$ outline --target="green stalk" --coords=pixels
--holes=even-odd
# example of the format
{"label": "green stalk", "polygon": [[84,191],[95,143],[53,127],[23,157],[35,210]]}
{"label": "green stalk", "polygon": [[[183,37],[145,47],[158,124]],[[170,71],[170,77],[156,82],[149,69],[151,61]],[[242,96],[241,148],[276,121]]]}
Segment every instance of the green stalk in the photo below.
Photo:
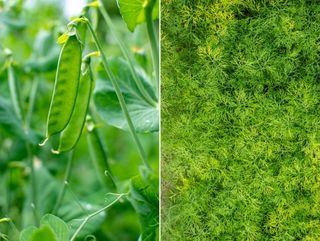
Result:
{"label": "green stalk", "polygon": [[[8,67],[8,81],[10,93],[11,101],[12,99],[13,108],[22,126],[23,123],[21,107],[20,102],[20,98],[19,93],[17,87],[17,83],[14,75],[14,71],[12,65],[11,52],[8,52],[8,62],[9,60]],[[30,169],[31,189],[31,207],[33,212],[34,220],[35,224],[38,225],[40,221],[39,214],[38,215],[37,191],[35,173],[33,162],[32,145],[26,142],[26,147],[28,155],[29,165]],[[36,90],[32,90],[30,96],[31,94],[31,100],[29,110],[29,115],[32,116],[33,109],[35,101],[36,95]],[[28,133],[30,122],[27,121],[26,124],[25,134],[29,134]]]}
{"label": "green stalk", "polygon": [[39,225],[40,221],[40,219],[37,208],[38,207],[37,198],[36,180],[35,176],[35,172],[33,162],[32,147],[28,142],[26,145],[28,154],[29,164],[31,172],[30,174],[31,182],[32,204],[31,202],[31,204],[32,210],[33,208],[34,221],[36,225]]}
{"label": "green stalk", "polygon": [[74,200],[84,213],[88,214],[87,210],[85,208],[81,203],[79,199],[72,189],[69,184],[69,182],[66,182],[68,183],[64,183],[66,184],[66,189],[67,187],[70,194],[71,194],[74,199]]}
{"label": "green stalk", "polygon": [[16,226],[15,225],[14,223],[10,218],[9,222],[10,228],[14,231],[15,235],[15,236],[19,236],[20,232]]}
{"label": "green stalk", "polygon": [[[21,123],[21,125],[23,124],[22,119],[22,113],[20,103],[19,92],[18,92],[16,80],[14,75],[14,71],[12,65],[12,60],[7,60],[10,61],[8,65],[8,81],[11,99],[12,101],[14,110],[18,118]],[[31,171],[30,175],[31,181],[31,187],[32,197],[31,206],[33,210],[35,224],[38,225],[40,220],[37,210],[37,200],[36,183],[35,172],[34,168],[33,161],[32,147],[30,143],[26,143],[26,147],[28,155],[29,165]],[[8,55],[9,58],[12,55]],[[34,95],[36,94],[35,92]]]}
{"label": "green stalk", "polygon": [[128,50],[124,44],[118,36],[112,21],[110,17],[105,9],[101,0],[99,0],[99,9],[113,36],[117,42],[119,46],[122,53],[126,59],[129,65],[129,68],[132,76],[140,92],[144,98],[150,105],[155,106],[156,106],[157,103],[152,99],[146,90],[137,74],[136,69],[135,71],[133,60]]}
{"label": "green stalk", "polygon": [[13,229],[14,235],[10,235],[11,237],[13,236],[17,236],[15,237],[19,236],[20,232],[16,227],[11,219],[6,217],[2,217],[4,218],[0,218],[0,224],[3,223],[8,223],[8,226],[7,231],[1,230],[0,233],[0,240],[9,241],[11,240],[8,239],[8,235],[7,235],[1,232],[3,232],[8,233],[10,228],[11,228],[12,231]]}
{"label": "green stalk", "polygon": [[[93,126],[87,129],[87,141],[89,152],[90,155],[100,182],[102,186],[109,188],[113,190],[117,190],[116,182],[115,181],[110,169],[108,161],[108,156],[102,139],[96,127],[95,126],[95,119],[92,115],[92,121],[89,125]],[[93,112],[92,108],[91,110],[91,114]]]}
{"label": "green stalk", "polygon": [[64,178],[62,189],[60,190],[56,204],[52,212],[52,214],[56,215],[63,200],[66,190],[66,186],[68,185],[71,174],[72,167],[73,161],[73,151],[72,151],[69,153],[67,166]]}
{"label": "green stalk", "polygon": [[114,204],[119,200],[126,194],[117,194],[118,196],[115,200],[106,206],[87,216],[75,232],[71,238],[70,241],[74,241],[75,240],[77,236],[89,220],[95,216],[103,212]]}
{"label": "green stalk", "polygon": [[139,154],[147,170],[151,171],[151,167],[149,165],[147,161],[146,155],[136,132],[129,113],[123,96],[121,90],[117,81],[111,69],[108,64],[107,59],[103,51],[103,49],[89,21],[87,20],[86,20],[89,30],[91,33],[95,42],[96,48],[100,51],[103,64],[105,70],[112,83],[119,101],[121,107],[124,115],[127,121],[129,128],[129,129],[138,148]]}
{"label": "green stalk", "polygon": [[155,0],[150,0],[145,8],[145,12],[147,28],[148,34],[152,52],[152,56],[153,64],[154,67],[157,87],[159,88],[159,58],[158,43],[155,31],[153,20],[152,11],[153,13],[153,8],[156,2]]}
{"label": "green stalk", "polygon": [[[33,200],[33,211],[36,225],[37,224],[38,225],[40,221],[39,215],[37,211],[38,203],[37,205],[37,200],[36,183],[35,172],[32,157],[32,146],[29,144],[27,144],[28,154],[30,159],[31,177],[31,185]],[[26,129],[25,130],[26,134],[29,131],[33,112],[35,103],[39,80],[35,79],[32,85],[30,96],[29,110],[28,111],[25,124]]]}
{"label": "green stalk", "polygon": [[4,214],[9,215],[11,200],[11,187],[10,189],[11,181],[11,168],[9,173],[6,173],[5,177],[6,183],[6,202],[4,206]]}
{"label": "green stalk", "polygon": [[25,122],[26,122],[25,125],[28,132],[29,129],[31,124],[32,116],[34,108],[36,97],[39,82],[39,78],[37,77],[35,77],[35,79],[32,84],[30,95],[30,98],[29,107]]}
{"label": "green stalk", "polygon": [[[37,209],[38,206],[37,201],[36,180],[35,176],[35,172],[33,162],[32,145],[26,142],[26,146],[28,151],[29,164],[31,172],[30,176],[31,180],[32,203],[32,205],[35,223],[38,225],[40,221],[40,218]],[[30,130],[31,121],[35,103],[38,86],[39,81],[37,77],[32,84],[32,86],[30,94],[30,100],[29,107],[25,122],[25,133],[28,134],[29,128]]]}
{"label": "green stalk", "polygon": [[8,68],[8,81],[10,93],[11,98],[13,106],[15,113],[20,121],[22,121],[22,115],[18,94],[17,85],[13,70],[12,63],[9,63]]}

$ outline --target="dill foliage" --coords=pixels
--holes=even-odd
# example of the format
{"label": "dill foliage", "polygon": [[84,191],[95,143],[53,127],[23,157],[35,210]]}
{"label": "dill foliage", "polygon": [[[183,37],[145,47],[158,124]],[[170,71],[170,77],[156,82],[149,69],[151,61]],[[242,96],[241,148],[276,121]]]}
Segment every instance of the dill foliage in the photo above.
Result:
{"label": "dill foliage", "polygon": [[240,240],[320,240],[320,44],[320,3],[314,0],[162,0],[162,204],[162,230],[163,240],[205,241],[210,240]]}

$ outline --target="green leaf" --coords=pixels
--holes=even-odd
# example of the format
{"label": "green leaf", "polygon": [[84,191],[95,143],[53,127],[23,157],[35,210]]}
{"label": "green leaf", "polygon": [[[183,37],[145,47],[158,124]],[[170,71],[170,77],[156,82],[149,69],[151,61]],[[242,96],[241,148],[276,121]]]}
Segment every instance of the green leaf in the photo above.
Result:
{"label": "green leaf", "polygon": [[0,96],[0,128],[2,127],[5,131],[16,136],[17,138],[21,138],[26,141],[30,142],[34,144],[38,142],[38,141],[35,135],[32,131],[26,134],[23,128],[21,123],[14,112],[11,103],[4,98]]}
{"label": "green leaf", "polygon": [[[75,232],[85,218],[87,217],[88,213],[91,213],[101,208],[100,206],[94,205],[87,202],[80,202],[81,206],[81,208],[77,203],[71,202],[69,200],[68,204],[63,205],[59,210],[58,215],[64,219],[68,224],[70,228],[70,232],[71,234]],[[106,216],[104,212],[94,217],[84,226],[79,235],[80,238],[93,233],[97,230],[98,230],[104,221]]]}
{"label": "green leaf", "polygon": [[129,199],[135,210],[138,213],[141,225],[142,231],[141,237],[142,241],[153,241],[157,240],[158,233],[159,217],[159,200],[157,192],[158,183],[156,178],[152,178],[147,181],[143,181],[141,177],[137,176],[132,179],[130,190],[130,199]]}
{"label": "green leaf", "polygon": [[[135,27],[139,24],[143,23],[145,20],[145,8],[148,2],[148,0],[118,0],[118,5],[122,16],[127,25],[127,26],[130,31],[134,31]],[[156,19],[159,17],[159,0],[157,0],[153,9],[153,18]]]}
{"label": "green leaf", "polygon": [[41,219],[40,223],[40,227],[38,228],[31,226],[23,230],[21,233],[19,241],[68,241],[69,235],[69,231],[68,227],[64,221],[59,218],[55,216],[50,214],[45,214]]}
{"label": "green leaf", "polygon": [[62,241],[58,239],[54,232],[50,227],[49,225],[43,225],[38,229],[34,231],[33,232],[29,241]]}
{"label": "green leaf", "polygon": [[34,226],[31,226],[23,230],[22,231],[20,234],[20,236],[19,241],[30,241],[32,233],[36,230],[38,229]]}
{"label": "green leaf", "polygon": [[[64,223],[67,223],[70,228],[70,233],[74,233],[84,219],[89,214],[99,209],[104,205],[95,205],[90,202],[80,201],[81,206],[78,204],[73,195],[66,193],[64,200],[65,200],[58,212],[59,217],[52,217],[53,215],[45,214],[52,211],[56,202],[59,190],[62,184],[57,182],[41,163],[35,169],[35,179],[37,180],[36,184],[37,200],[39,215],[44,216],[41,220],[41,224],[49,224],[56,233],[60,241],[69,240],[64,238],[66,237],[66,228]],[[105,213],[100,214],[91,219],[88,223],[82,230],[79,237],[84,237],[89,234],[94,233],[101,225],[105,219]],[[22,215],[23,227],[27,227],[33,224],[33,218],[29,218],[33,216],[33,211],[31,207],[32,193],[30,187],[29,188]],[[102,196],[104,192],[100,192],[98,197]]]}
{"label": "green leaf", "polygon": [[13,110],[13,108],[9,101],[1,97],[0,98],[0,125],[4,126],[6,129],[8,131],[13,134],[15,134],[18,136],[24,136],[24,132],[21,126],[21,124],[17,117],[16,116]]}
{"label": "green leaf", "polygon": [[40,221],[41,226],[44,225],[49,225],[54,232],[59,241],[68,241],[69,235],[69,229],[65,222],[61,219],[51,214],[47,214],[41,218],[41,223]]}
{"label": "green leaf", "polygon": [[[61,186],[53,178],[46,168],[42,166],[41,162],[35,166],[34,176],[37,181],[36,184],[36,194],[37,192],[36,198],[37,206],[40,217],[47,213],[51,212],[55,204],[58,195],[58,191]],[[32,218],[33,214],[33,210],[31,205],[32,201],[31,183],[29,183],[27,194],[22,214],[22,220],[23,228],[34,224]]]}
{"label": "green leaf", "polygon": [[[109,61],[110,66],[119,84],[125,99],[126,104],[135,128],[137,132],[147,133],[148,132],[156,132],[159,128],[158,124],[159,120],[158,108],[147,103],[139,91],[132,77],[127,63],[122,58],[111,58]],[[104,70],[100,70],[98,76],[96,90],[94,94],[94,100],[98,113],[105,122],[120,129],[128,130],[127,122],[124,116],[116,94],[110,80],[105,74]],[[153,99],[157,99],[154,91],[145,73],[141,69],[137,69],[137,73],[143,84],[143,85]]]}

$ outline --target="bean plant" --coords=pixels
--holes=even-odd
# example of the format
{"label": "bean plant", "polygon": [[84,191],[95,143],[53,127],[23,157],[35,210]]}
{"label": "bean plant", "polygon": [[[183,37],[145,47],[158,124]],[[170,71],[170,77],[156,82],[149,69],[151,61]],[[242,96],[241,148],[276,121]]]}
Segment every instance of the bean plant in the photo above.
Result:
{"label": "bean plant", "polygon": [[67,20],[61,13],[63,1],[33,1],[13,0],[0,2],[0,175],[0,240],[39,241],[110,240],[158,240],[159,209],[158,142],[159,116],[159,51],[157,30],[159,0],[86,1],[81,12]]}

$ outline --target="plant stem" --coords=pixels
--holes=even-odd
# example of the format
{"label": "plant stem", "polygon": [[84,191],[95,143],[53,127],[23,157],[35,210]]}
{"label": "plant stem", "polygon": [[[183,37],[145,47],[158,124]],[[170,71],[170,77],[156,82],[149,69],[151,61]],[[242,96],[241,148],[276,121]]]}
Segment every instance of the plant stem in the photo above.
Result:
{"label": "plant stem", "polygon": [[106,149],[102,139],[98,130],[95,126],[96,122],[95,114],[93,108],[91,108],[90,113],[91,111],[91,116],[92,120],[89,124],[93,127],[88,128],[87,133],[87,142],[89,150],[89,153],[99,178],[101,185],[105,187],[110,188],[113,190],[117,190],[117,188],[115,180],[111,172],[110,167],[108,161],[108,157]]}
{"label": "plant stem", "polygon": [[132,121],[128,110],[123,96],[121,90],[117,81],[111,69],[108,64],[107,59],[103,51],[103,49],[91,25],[89,21],[90,20],[87,20],[87,24],[95,42],[97,49],[100,51],[103,64],[105,70],[110,79],[115,90],[117,96],[124,115],[127,121],[129,128],[129,129],[138,148],[139,154],[147,170],[151,171],[151,167],[149,165],[147,161],[146,155],[136,132]]}
{"label": "plant stem", "polygon": [[66,190],[66,186],[68,185],[71,174],[72,167],[73,161],[73,151],[72,151],[69,153],[67,166],[64,178],[62,189],[60,190],[56,204],[52,212],[52,214],[56,215],[63,200]]}
{"label": "plant stem", "polygon": [[136,69],[135,71],[133,60],[128,50],[122,41],[118,36],[112,21],[110,17],[105,9],[101,0],[99,0],[99,9],[111,32],[118,44],[122,53],[126,59],[128,63],[131,74],[140,92],[144,98],[150,105],[155,106],[158,104],[154,101],[146,90],[137,74]]}
{"label": "plant stem", "polygon": [[22,121],[22,117],[20,104],[18,94],[17,83],[14,74],[12,63],[9,63],[8,68],[8,81],[10,93],[11,98],[13,106],[15,113],[20,121]]}
{"label": "plant stem", "polygon": [[17,237],[20,233],[20,232],[17,228],[12,220],[10,218],[9,223],[10,227],[16,235]]}
{"label": "plant stem", "polygon": [[[22,119],[22,113],[20,103],[19,93],[17,87],[16,79],[15,78],[11,60],[9,60],[10,62],[8,66],[8,81],[11,99],[12,101],[14,110],[18,118],[21,123],[21,125],[23,124]],[[37,196],[36,183],[35,172],[34,168],[33,161],[32,147],[30,143],[26,143],[26,149],[27,149],[29,165],[31,173],[30,172],[31,184],[31,189],[32,197],[31,206],[33,210],[35,224],[38,225],[40,220],[39,217],[37,210]],[[26,129],[25,132],[27,132]]]}
{"label": "plant stem", "polygon": [[[32,145],[28,143],[26,143],[26,147],[28,152],[29,164],[31,172],[30,174],[31,182],[32,202],[32,206],[35,222],[38,225],[40,221],[39,215],[37,209],[38,206],[37,199],[36,180],[34,167],[33,162]],[[30,100],[28,112],[25,121],[25,133],[28,134],[30,128],[32,116],[34,108],[36,97],[39,80],[37,78],[33,81],[30,96]]]}
{"label": "plant stem", "polygon": [[4,213],[5,215],[9,215],[11,200],[11,187],[10,189],[11,183],[11,169],[10,172],[5,174],[6,186],[6,201],[4,207]]}
{"label": "plant stem", "polygon": [[123,197],[123,196],[127,194],[117,194],[118,196],[115,200],[106,206],[87,216],[75,232],[70,240],[70,241],[74,241],[77,236],[85,225],[90,219],[104,211],[110,207]]}
{"label": "plant stem", "polygon": [[88,214],[87,210],[85,208],[81,203],[79,199],[70,186],[69,183],[66,183],[66,189],[67,187],[70,194],[71,194],[77,204],[81,209],[84,213]]}
{"label": "plant stem", "polygon": [[38,207],[37,198],[37,191],[36,184],[35,171],[33,161],[32,148],[31,144],[27,143],[26,142],[26,146],[28,154],[29,163],[30,171],[31,185],[32,201],[31,206],[33,210],[35,224],[39,226],[40,220],[37,208]]}
{"label": "plant stem", "polygon": [[[37,209],[38,206],[37,199],[36,180],[34,167],[33,162],[32,148],[31,144],[27,143],[28,154],[30,159],[31,180],[31,185],[32,193],[33,201],[32,199],[33,207],[32,205],[35,221],[35,223],[38,225],[40,221],[39,215]],[[28,134],[30,128],[34,106],[36,98],[37,90],[39,81],[37,77],[32,84],[32,86],[30,94],[30,100],[28,112],[25,121],[25,133]]]}
{"label": "plant stem", "polygon": [[35,77],[35,78],[32,84],[29,100],[30,100],[29,104],[29,108],[27,113],[25,123],[26,129],[28,132],[31,124],[32,118],[32,116],[33,112],[35,103],[36,97],[39,81],[39,77]]}
{"label": "plant stem", "polygon": [[159,88],[159,58],[158,43],[154,27],[152,12],[153,12],[153,8],[155,4],[156,1],[154,0],[150,0],[148,4],[145,9],[145,13],[146,19],[147,29],[150,43],[152,52],[153,66],[154,66],[156,82],[157,88]]}

